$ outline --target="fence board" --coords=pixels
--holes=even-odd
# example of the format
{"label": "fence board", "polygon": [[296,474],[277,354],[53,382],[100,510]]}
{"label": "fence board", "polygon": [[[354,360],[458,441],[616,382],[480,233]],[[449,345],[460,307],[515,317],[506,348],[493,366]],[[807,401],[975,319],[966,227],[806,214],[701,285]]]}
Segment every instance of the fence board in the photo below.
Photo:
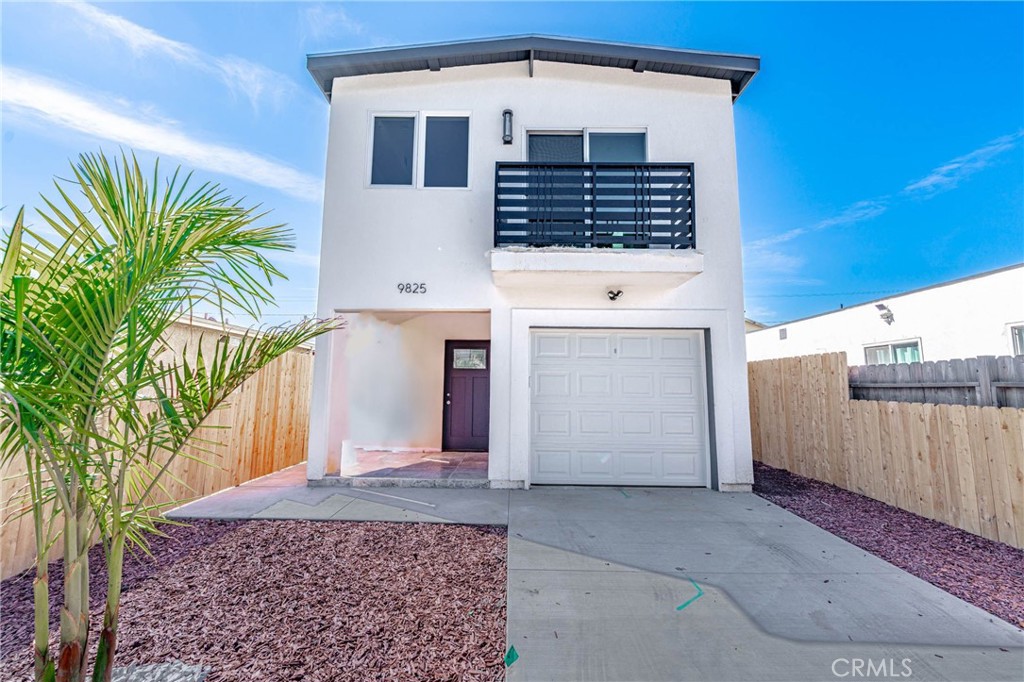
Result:
{"label": "fence board", "polygon": [[[1007,544],[1024,548],[1024,408],[966,405],[976,390],[947,384],[977,380],[978,372],[989,370],[997,395],[1006,395],[1010,392],[997,386],[1002,377],[1024,376],[1024,358],[975,359],[909,366],[847,367],[844,353],[751,362],[748,366],[755,460],[834,484]],[[869,374],[880,383],[944,384],[940,389],[913,387],[918,399],[928,398],[929,403],[850,399],[852,385]],[[870,388],[877,394],[890,389]]]}
{"label": "fence board", "polygon": [[856,399],[945,404],[954,404],[1024,408],[1024,356],[982,356],[976,358],[960,359],[903,364],[857,366],[849,368],[852,396]]}
{"label": "fence board", "polygon": [[1012,524],[1015,530],[1017,546],[1024,546],[1024,412],[1011,408],[1001,408],[1000,413],[1003,448],[1006,458],[1006,469],[1004,473],[1008,484],[1011,497]]}
{"label": "fence board", "polygon": [[[184,501],[239,484],[301,462],[305,459],[308,436],[308,417],[312,371],[312,352],[306,349],[298,349],[274,361],[232,395],[226,407],[214,413],[196,434],[210,453],[201,453],[197,446],[187,448],[186,453],[203,459],[208,465],[182,457],[177,457],[168,470],[171,477],[165,479],[164,490],[155,492],[150,498],[153,502]],[[17,459],[0,472],[0,494],[2,501],[0,531],[0,574],[4,579],[31,566],[35,559],[34,536],[30,515],[13,519],[18,504],[17,491],[25,486],[24,463]],[[205,327],[177,324],[168,335],[168,344],[173,348],[194,352],[201,340],[205,351],[223,332]]]}

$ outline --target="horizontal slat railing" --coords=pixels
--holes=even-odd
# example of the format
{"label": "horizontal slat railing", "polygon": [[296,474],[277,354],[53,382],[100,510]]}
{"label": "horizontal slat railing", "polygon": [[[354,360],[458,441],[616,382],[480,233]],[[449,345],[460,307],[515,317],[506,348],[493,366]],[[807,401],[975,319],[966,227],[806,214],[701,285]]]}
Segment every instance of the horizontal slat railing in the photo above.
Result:
{"label": "horizontal slat railing", "polygon": [[695,237],[693,163],[577,163],[571,164],[498,162],[495,176],[495,247],[513,246],[536,247],[551,246],[672,249],[695,248]]}

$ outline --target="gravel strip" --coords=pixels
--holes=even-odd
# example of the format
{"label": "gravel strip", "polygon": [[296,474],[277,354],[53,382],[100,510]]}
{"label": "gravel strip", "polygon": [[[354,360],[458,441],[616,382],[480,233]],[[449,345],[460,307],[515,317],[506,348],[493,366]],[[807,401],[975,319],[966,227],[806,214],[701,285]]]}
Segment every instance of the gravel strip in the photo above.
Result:
{"label": "gravel strip", "polygon": [[[211,669],[208,682],[235,680],[501,680],[505,639],[506,538],[504,529],[453,525],[287,521],[239,521],[215,541],[198,547],[124,594],[117,664],[121,666],[178,660]],[[30,648],[24,647],[17,658],[0,665],[0,679],[28,679],[31,663]]]}
{"label": "gravel strip", "polygon": [[1024,628],[1024,551],[915,514],[838,487],[755,462],[754,471],[756,494],[904,570],[1018,627]]}

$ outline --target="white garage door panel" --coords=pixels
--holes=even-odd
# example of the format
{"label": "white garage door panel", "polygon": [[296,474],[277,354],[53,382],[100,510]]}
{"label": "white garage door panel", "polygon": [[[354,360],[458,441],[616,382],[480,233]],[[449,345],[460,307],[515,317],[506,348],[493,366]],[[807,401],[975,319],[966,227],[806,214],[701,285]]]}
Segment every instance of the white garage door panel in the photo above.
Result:
{"label": "white garage door panel", "polygon": [[705,393],[701,332],[678,330],[587,330],[536,330],[532,335],[531,415],[531,478],[534,483],[665,485],[703,485],[707,484]]}

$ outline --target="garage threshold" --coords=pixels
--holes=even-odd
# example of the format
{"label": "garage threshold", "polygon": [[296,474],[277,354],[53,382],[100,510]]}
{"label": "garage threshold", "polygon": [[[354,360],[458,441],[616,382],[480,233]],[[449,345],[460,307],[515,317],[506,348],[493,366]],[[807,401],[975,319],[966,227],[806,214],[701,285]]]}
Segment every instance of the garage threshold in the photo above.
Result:
{"label": "garage threshold", "polygon": [[491,481],[486,478],[429,478],[373,476],[358,475],[354,476],[336,475],[328,475],[321,479],[307,481],[309,487],[391,488],[460,488],[485,489],[491,487]]}

